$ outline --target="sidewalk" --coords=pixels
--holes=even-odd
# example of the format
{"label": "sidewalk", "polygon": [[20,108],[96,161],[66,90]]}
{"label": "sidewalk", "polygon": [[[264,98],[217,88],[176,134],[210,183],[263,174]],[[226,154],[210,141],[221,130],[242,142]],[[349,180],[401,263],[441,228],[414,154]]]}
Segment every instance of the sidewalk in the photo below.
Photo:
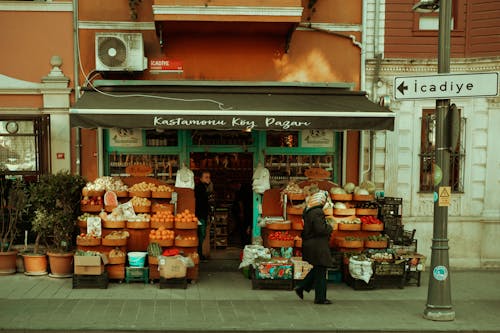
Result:
{"label": "sidewalk", "polygon": [[422,318],[426,300],[428,273],[424,273],[422,287],[407,287],[403,289],[382,289],[370,291],[355,291],[343,284],[329,286],[328,294],[335,304],[328,306],[313,305],[310,293],[303,302],[291,291],[265,291],[251,290],[251,282],[236,272],[202,273],[199,283],[190,285],[187,290],[159,289],[157,285],[111,283],[108,290],[87,289],[71,290],[71,279],[58,280],[46,277],[27,277],[21,274],[0,277],[0,331],[18,332],[39,331],[79,332],[102,331],[123,332],[127,331],[186,332],[213,331],[280,332],[408,332],[500,332],[500,271],[458,271],[452,273],[453,302],[457,320],[450,322],[431,322]]}

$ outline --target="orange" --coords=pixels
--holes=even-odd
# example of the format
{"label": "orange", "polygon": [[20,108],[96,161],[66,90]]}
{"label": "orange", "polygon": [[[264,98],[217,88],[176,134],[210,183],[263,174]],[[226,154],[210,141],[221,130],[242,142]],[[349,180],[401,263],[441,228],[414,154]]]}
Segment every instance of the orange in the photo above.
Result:
{"label": "orange", "polygon": [[158,231],[162,231],[166,229],[165,228],[164,226],[160,226],[158,229]]}

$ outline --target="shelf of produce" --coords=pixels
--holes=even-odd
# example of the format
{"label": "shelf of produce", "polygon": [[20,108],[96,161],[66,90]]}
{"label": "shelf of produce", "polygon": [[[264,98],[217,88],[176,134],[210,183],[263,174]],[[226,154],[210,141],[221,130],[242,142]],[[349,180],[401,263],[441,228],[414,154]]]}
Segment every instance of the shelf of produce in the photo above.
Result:
{"label": "shelf of produce", "polygon": [[306,199],[307,195],[306,193],[286,193],[288,201],[302,201]]}
{"label": "shelf of produce", "polygon": [[356,215],[361,216],[374,216],[378,215],[378,209],[374,208],[375,209],[360,208],[356,208]]}
{"label": "shelf of produce", "polygon": [[151,194],[151,198],[162,199],[168,199],[172,198],[172,192],[162,191],[152,191]]}
{"label": "shelf of produce", "polygon": [[78,220],[77,222],[77,226],[80,228],[85,228],[86,230],[87,226],[87,221],[85,220]]}
{"label": "shelf of produce", "polygon": [[375,198],[374,195],[370,194],[371,195],[358,195],[354,194],[352,200],[355,201],[374,201]]}
{"label": "shelf of produce", "polygon": [[121,246],[126,246],[127,244],[127,238],[119,239],[109,239],[105,237],[101,239],[103,240],[102,241],[101,244],[104,246],[114,246],[112,247]]}
{"label": "shelf of produce", "polygon": [[103,228],[112,229],[122,229],[126,227],[127,223],[126,221],[115,221],[103,220],[102,222],[102,226]]}
{"label": "shelf of produce", "polygon": [[150,213],[151,209],[151,206],[135,206],[134,204],[133,208],[135,213]]}
{"label": "shelf of produce", "polygon": [[332,200],[337,201],[343,201],[341,202],[351,201],[353,197],[352,194],[331,194],[331,196]]}
{"label": "shelf of produce", "polygon": [[285,222],[287,223],[268,223],[266,224],[266,228],[270,230],[289,230],[291,229],[291,225],[290,221]]}
{"label": "shelf of produce", "polygon": [[387,248],[388,244],[387,240],[380,241],[366,240],[365,239],[364,246],[367,248],[378,249],[382,249]]}
{"label": "shelf of produce", "polygon": [[197,229],[198,227],[198,222],[196,221],[184,222],[176,221],[175,224],[175,229],[182,229],[186,230],[186,229],[190,230]]}
{"label": "shelf of produce", "polygon": [[172,221],[157,221],[156,219],[152,219],[150,223],[150,227],[153,229],[157,229],[161,227],[163,227],[166,229],[173,229],[174,227],[174,222]]}
{"label": "shelf of produce", "polygon": [[108,264],[110,265],[114,265],[125,264],[126,262],[126,258],[125,256],[121,257],[109,257],[108,255]]}
{"label": "shelf of produce", "polygon": [[268,239],[267,242],[269,247],[277,248],[284,247],[294,247],[294,240],[278,240]]}
{"label": "shelf of produce", "polygon": [[86,246],[93,247],[101,245],[101,238],[83,238],[77,237],[76,244],[79,246]]}
{"label": "shelf of produce", "polygon": [[128,194],[129,197],[135,197],[146,198],[150,198],[151,196],[151,191],[129,191]]}
{"label": "shelf of produce", "polygon": [[198,245],[198,240],[197,238],[193,240],[191,239],[175,239],[175,245],[176,247],[187,248],[197,247]]}
{"label": "shelf of produce", "polygon": [[363,240],[351,240],[339,239],[338,243],[341,248],[347,248],[352,249],[359,248],[363,248],[364,244]]}
{"label": "shelf of produce", "polygon": [[361,223],[338,223],[338,230],[343,231],[357,231],[361,230]]}
{"label": "shelf of produce", "polygon": [[356,211],[356,209],[354,208],[348,208],[344,209],[340,208],[334,208],[333,211],[333,215],[338,216],[350,216],[355,215]]}
{"label": "shelf of produce", "polygon": [[174,212],[174,206],[173,204],[157,203],[153,203],[151,207],[151,211],[152,213],[165,212]]}
{"label": "shelf of produce", "polygon": [[361,230],[366,231],[382,231],[384,230],[384,226],[382,223],[372,224],[362,223],[362,225]]}
{"label": "shelf of produce", "polygon": [[286,212],[287,210],[287,215],[297,215],[301,216],[303,214],[304,208],[302,207],[295,207],[291,206],[293,207],[287,207]]}
{"label": "shelf of produce", "polygon": [[136,222],[132,222],[128,221],[126,225],[127,229],[149,229],[150,227],[150,222],[148,221]]}
{"label": "shelf of produce", "polygon": [[125,198],[129,197],[128,191],[113,191],[119,199],[120,198]]}

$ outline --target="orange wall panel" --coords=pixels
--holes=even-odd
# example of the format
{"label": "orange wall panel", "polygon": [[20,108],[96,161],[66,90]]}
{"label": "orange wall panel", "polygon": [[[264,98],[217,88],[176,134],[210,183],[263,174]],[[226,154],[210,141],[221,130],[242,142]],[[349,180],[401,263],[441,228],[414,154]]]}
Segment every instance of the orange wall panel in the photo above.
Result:
{"label": "orange wall panel", "polygon": [[[83,1],[79,1],[79,19],[82,21],[132,21],[130,9],[127,1],[93,0],[87,0]],[[140,22],[144,21],[149,22],[153,21],[153,15],[152,8],[153,0],[142,0],[140,4],[137,7],[137,21]]]}
{"label": "orange wall panel", "polygon": [[43,99],[42,95],[6,95],[0,94],[0,107],[24,108],[39,108],[43,107]]}
{"label": "orange wall panel", "polygon": [[0,44],[2,48],[0,55],[0,73],[14,78],[34,82],[40,82],[42,77],[46,76],[51,71],[50,58],[54,55],[59,55],[63,61],[62,70],[67,77],[73,80],[73,55],[72,12],[15,12],[5,11],[0,13]]}
{"label": "orange wall panel", "polygon": [[308,9],[309,0],[303,0],[302,3],[304,8],[303,17],[303,21],[308,21],[308,17],[313,22],[329,23],[333,22],[337,24],[361,24],[362,18],[362,0],[352,0],[348,1],[342,0],[318,0],[314,7],[314,12]]}

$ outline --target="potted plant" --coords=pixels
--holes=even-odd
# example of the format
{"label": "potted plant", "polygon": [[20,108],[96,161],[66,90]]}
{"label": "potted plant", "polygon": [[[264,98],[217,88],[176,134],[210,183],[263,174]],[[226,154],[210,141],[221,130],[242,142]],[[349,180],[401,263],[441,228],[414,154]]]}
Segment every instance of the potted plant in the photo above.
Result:
{"label": "potted plant", "polygon": [[21,181],[13,181],[7,180],[3,174],[0,178],[0,275],[9,274],[14,274],[16,271],[17,250],[12,250],[13,243],[18,233],[18,224],[21,222],[26,211],[28,197],[25,184]]}
{"label": "potted plant", "polygon": [[47,238],[52,227],[53,221],[50,215],[45,208],[41,207],[36,209],[34,212],[34,216],[31,222],[32,224],[31,230],[36,234],[35,243],[34,242],[33,252],[28,252],[23,254],[23,258],[25,271],[24,274],[32,276],[46,275],[48,264],[45,249],[41,252],[40,245],[41,241],[47,246]]}
{"label": "potted plant", "polygon": [[85,179],[78,175],[73,175],[68,172],[61,172],[51,175],[45,175],[41,177],[38,183],[33,186],[31,190],[33,207],[36,207],[45,219],[45,225],[48,229],[47,237],[49,250],[47,254],[49,258],[50,268],[52,277],[66,277],[71,276],[73,269],[73,253],[71,252],[77,219],[80,214],[80,208],[81,192],[86,183]]}

